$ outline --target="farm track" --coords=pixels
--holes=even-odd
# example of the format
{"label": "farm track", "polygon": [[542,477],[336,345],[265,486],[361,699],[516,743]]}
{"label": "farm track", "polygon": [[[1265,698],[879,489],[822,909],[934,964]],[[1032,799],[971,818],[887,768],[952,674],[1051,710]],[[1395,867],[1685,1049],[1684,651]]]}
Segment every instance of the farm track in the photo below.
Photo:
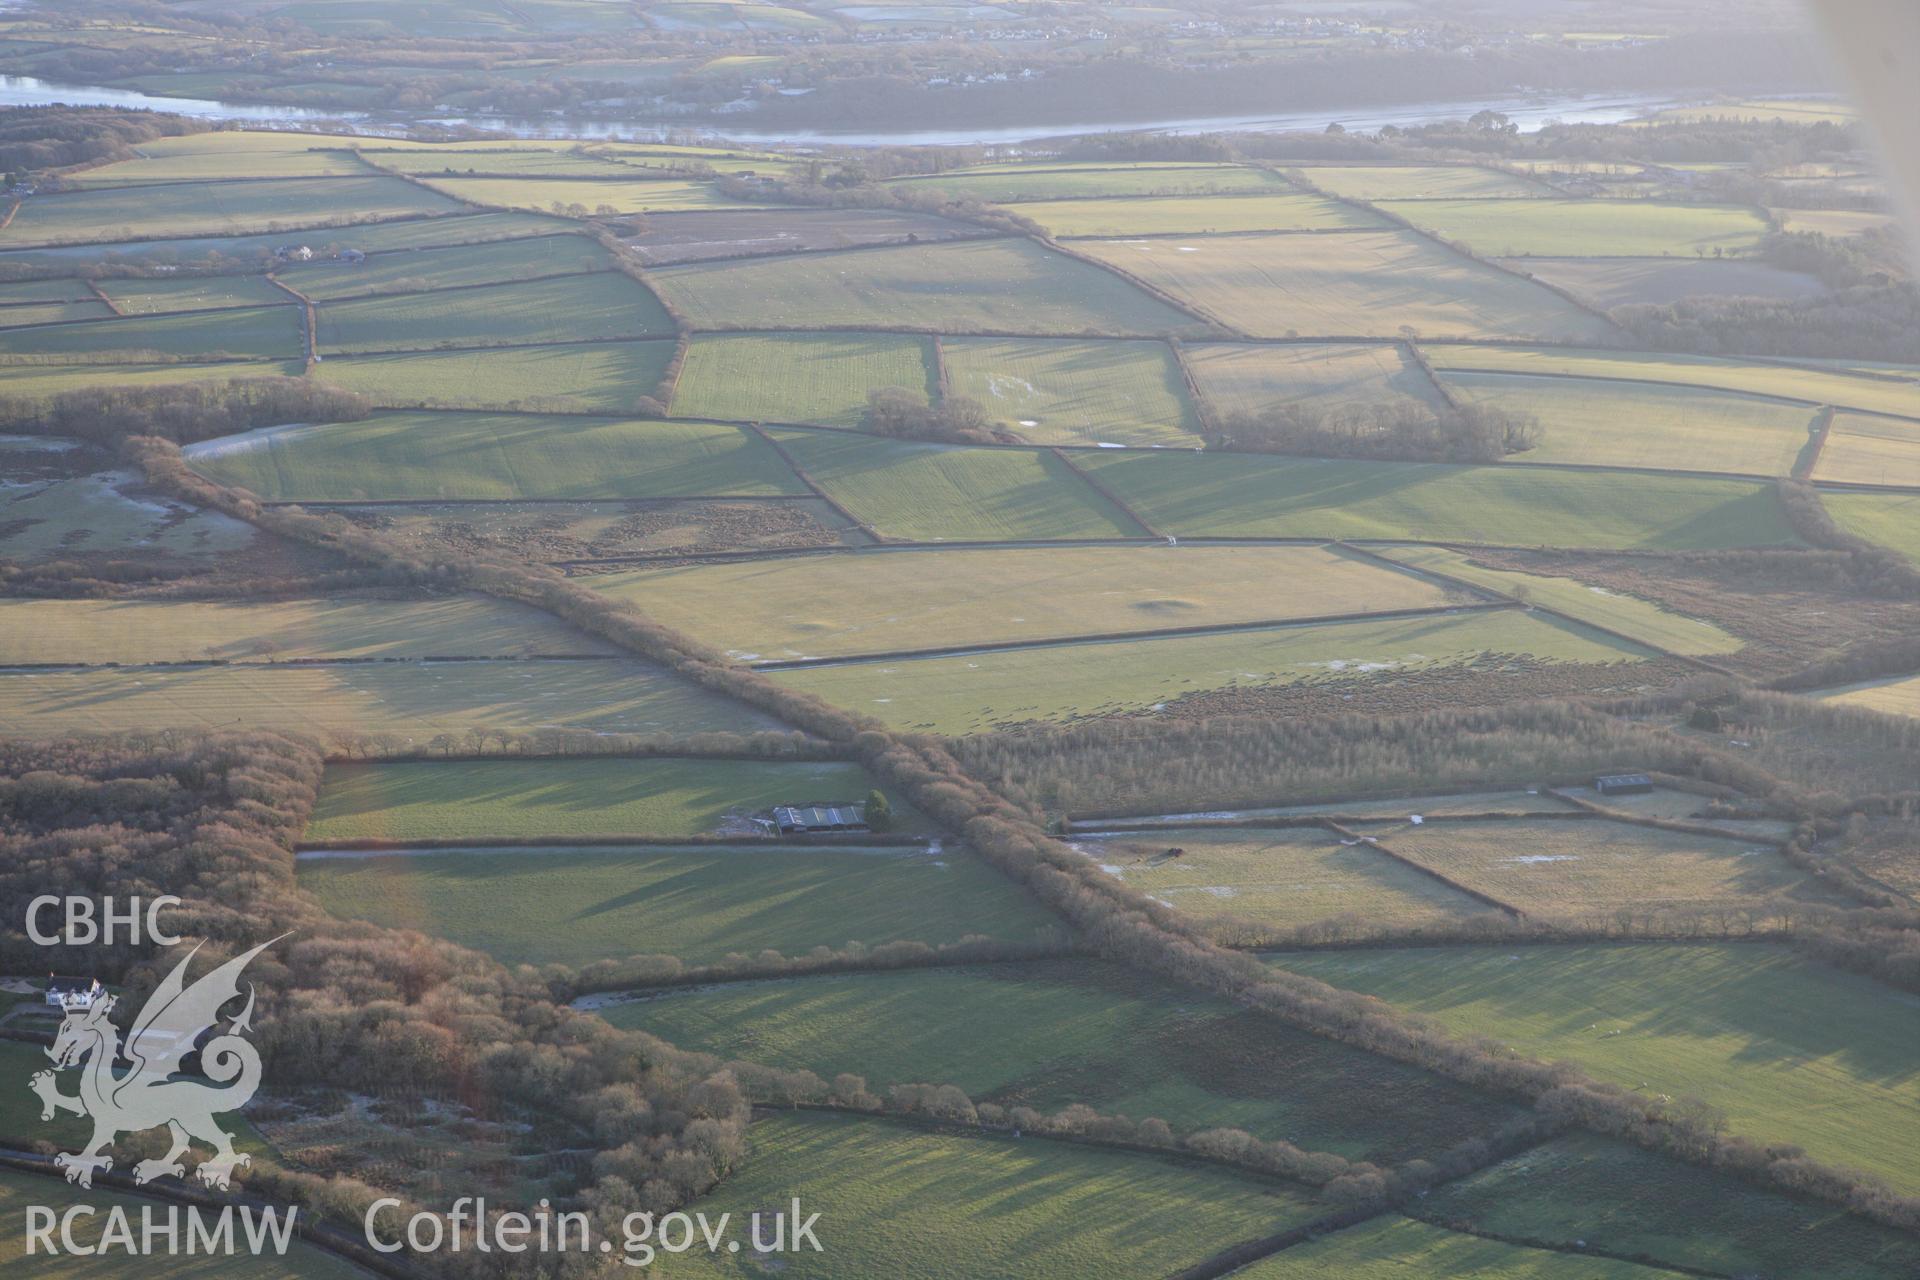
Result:
{"label": "farm track", "polygon": [[751,669],[762,672],[812,669],[942,657],[962,657],[980,654],[1242,632],[1288,630],[1353,622],[1401,620],[1409,618],[1519,609],[1518,602],[1497,601],[1478,604],[1460,604],[1381,612],[1320,615],[1303,618],[1212,624],[1122,632],[1093,633],[1069,636],[825,657],[750,662]]}

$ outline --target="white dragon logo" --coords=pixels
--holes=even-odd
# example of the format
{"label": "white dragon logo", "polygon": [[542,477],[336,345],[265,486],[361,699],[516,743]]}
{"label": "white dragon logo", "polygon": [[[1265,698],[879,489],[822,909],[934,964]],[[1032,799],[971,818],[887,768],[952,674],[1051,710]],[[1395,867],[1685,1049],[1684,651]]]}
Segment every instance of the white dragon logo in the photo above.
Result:
{"label": "white dragon logo", "polygon": [[[198,1166],[197,1175],[208,1186],[227,1189],[233,1169],[250,1163],[250,1156],[234,1151],[231,1137],[214,1122],[213,1115],[238,1110],[252,1098],[262,1078],[259,1053],[240,1033],[249,1030],[255,997],[249,984],[245,1006],[226,1029],[199,1047],[202,1079],[175,1076],[199,1039],[219,1021],[221,1008],[240,995],[239,977],[245,966],[276,938],[226,962],[187,987],[183,976],[199,944],[166,976],[140,1011],[124,1045],[108,1016],[115,1002],[109,995],[68,1013],[48,1054],[56,1068],[35,1073],[29,1087],[41,1098],[43,1122],[63,1110],[92,1119],[93,1135],[81,1151],[54,1157],[69,1182],[91,1188],[94,1171],[111,1168],[111,1158],[101,1153],[121,1134],[167,1127],[172,1145],[165,1157],[140,1161],[134,1168],[134,1181],[143,1184],[165,1175],[184,1176],[182,1157],[194,1139],[215,1148],[215,1155]],[[79,1065],[85,1059],[77,1097],[59,1093],[54,1071]],[[132,1065],[122,1073],[117,1064],[122,1056]]]}

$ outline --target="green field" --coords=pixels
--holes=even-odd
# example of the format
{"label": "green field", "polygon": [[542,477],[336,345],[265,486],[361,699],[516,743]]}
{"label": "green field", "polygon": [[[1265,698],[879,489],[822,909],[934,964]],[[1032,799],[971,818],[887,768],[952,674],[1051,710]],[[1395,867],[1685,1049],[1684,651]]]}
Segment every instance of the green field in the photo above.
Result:
{"label": "green field", "polygon": [[1066,335],[1086,333],[1150,334],[1193,331],[1196,321],[1113,275],[1027,240],[994,239],[708,263],[655,269],[649,278],[696,328],[910,328],[959,332],[973,330]]}
{"label": "green field", "polygon": [[947,198],[969,198],[987,202],[1033,201],[1067,197],[1107,197],[1169,195],[1205,195],[1236,192],[1291,193],[1291,188],[1277,177],[1256,169],[1224,165],[1064,166],[1040,165],[983,172],[961,172],[907,179],[895,184],[895,189],[910,194],[936,193]]}
{"label": "green field", "polygon": [[38,363],[0,364],[0,395],[37,399],[76,390],[110,386],[151,386],[252,377],[299,377],[304,364],[291,360],[283,362],[235,362],[211,364],[44,364]]}
{"label": "green field", "polygon": [[1815,412],[1806,406],[1710,389],[1504,374],[1447,373],[1443,379],[1459,398],[1537,417],[1541,440],[1534,448],[1508,456],[1514,462],[1552,462],[1773,476],[1789,475],[1810,443]]}
{"label": "green field", "polygon": [[1496,1125],[1509,1114],[1506,1105],[1431,1074],[1312,1035],[1191,989],[1109,963],[1073,960],[827,976],[679,989],[600,1010],[615,1025],[648,1031],[687,1049],[821,1074],[860,1073],[877,1089],[900,1082],[955,1083],[977,1100],[1054,1110],[1078,1101],[1105,1113],[1160,1117],[1181,1133],[1224,1125],[1361,1160],[1396,1161],[1429,1154]]}
{"label": "green field", "polygon": [[[1363,844],[1348,845],[1325,829],[1231,831],[1156,827],[1153,831],[1077,839],[1076,846],[1129,886],[1201,919],[1229,918],[1290,930],[1343,918],[1396,928],[1454,921],[1489,910],[1482,903]],[[1174,847],[1184,851],[1177,859],[1165,856]]]}
{"label": "green field", "polygon": [[501,414],[389,413],[356,422],[251,433],[191,447],[187,456],[195,469],[223,483],[242,486],[265,498],[281,500],[574,498],[639,498],[718,494],[804,494],[804,488],[771,448],[745,428],[709,424]]}
{"label": "green field", "polygon": [[1555,194],[1545,183],[1492,169],[1460,165],[1418,165],[1396,166],[1343,165],[1303,167],[1297,171],[1312,185],[1338,196],[1366,200],[1385,200],[1399,198],[1543,197]]}
{"label": "green field", "polygon": [[273,251],[292,242],[304,243],[318,255],[329,258],[336,249],[355,248],[371,254],[390,250],[428,248],[550,234],[576,229],[572,223],[549,216],[515,212],[457,214],[311,229],[299,233],[187,236],[164,239],[143,239],[82,243],[37,249],[0,249],[0,261],[71,270],[74,266],[113,258],[141,266],[198,264],[213,256],[263,269],[274,264]]}
{"label": "green field", "polygon": [[653,395],[675,349],[672,341],[650,340],[637,342],[564,344],[516,348],[333,357],[314,367],[314,378],[365,394],[382,407],[499,409],[532,412],[619,414],[633,412],[639,398]]}
{"label": "green field", "polygon": [[98,320],[111,318],[115,313],[103,302],[96,299],[86,300],[34,302],[24,304],[0,306],[0,328],[12,328],[61,323],[82,320]]}
{"label": "green field", "polygon": [[1141,536],[1139,528],[1059,459],[1043,452],[908,443],[837,434],[785,431],[774,433],[823,489],[889,538],[916,541],[1104,538]]}
{"label": "green field", "polygon": [[1535,284],[1468,260],[1408,231],[1393,230],[1325,236],[1221,236],[1194,239],[1085,242],[1077,248],[1204,308],[1253,337],[1396,335],[1409,328],[1424,337],[1495,336],[1589,342],[1609,335],[1612,326]]}
{"label": "green field", "polygon": [[1128,454],[1087,456],[1081,464],[1157,527],[1182,536],[1281,536],[1407,539],[1529,546],[1688,549],[1797,544],[1769,486],[1759,482],[1625,473],[1214,455]]}
{"label": "green field", "polygon": [[639,954],[671,954],[689,963],[713,963],[732,953],[754,954],[770,948],[792,956],[822,946],[913,940],[939,945],[977,934],[1024,941],[1054,920],[1014,884],[965,851],[928,852],[803,846],[707,848],[528,849],[407,855],[302,857],[299,881],[335,915],[420,931],[487,952],[506,963],[580,965]]}
{"label": "green field", "polygon": [[203,661],[259,662],[319,658],[391,659],[442,656],[523,656],[535,654],[608,654],[612,649],[541,611],[475,594],[412,600],[343,597],[262,601],[203,601],[0,599],[0,664],[139,663]]}
{"label": "green field", "polygon": [[1727,1112],[1732,1132],[1763,1140],[1799,1144],[1816,1160],[1875,1172],[1908,1193],[1920,1184],[1911,1156],[1920,1124],[1920,1007],[1888,987],[1797,957],[1788,949],[1760,944],[1638,944],[1287,954],[1278,964],[1436,1018],[1458,1034],[1492,1037],[1534,1058],[1570,1060],[1600,1077],[1657,1093],[1699,1098]]}
{"label": "green field", "polygon": [[[412,841],[629,835],[680,837],[714,833],[730,813],[751,813],[781,804],[841,800],[861,802],[877,784],[859,765],[839,762],[637,758],[573,758],[329,765],[306,837],[313,840],[376,839]],[[903,798],[891,795],[898,829],[917,830],[922,824]]]}
{"label": "green field", "polygon": [[262,276],[214,276],[111,280],[99,282],[101,289],[124,314],[149,314],[188,310],[292,305],[295,300]]}
{"label": "green field", "polygon": [[1385,220],[1359,209],[1319,196],[1289,193],[1266,195],[1158,196],[1023,203],[1017,212],[1040,224],[1054,237],[1110,236],[1379,228],[1386,225]]}
{"label": "green field", "polygon": [[1451,879],[1534,916],[1582,921],[1609,920],[1619,911],[1715,908],[1806,903],[1849,907],[1853,900],[1799,871],[1775,849],[1739,839],[1702,836],[1600,820],[1528,820],[1434,824],[1379,833],[1391,850]]}
{"label": "green field", "polygon": [[608,207],[620,213],[740,207],[704,182],[669,179],[650,179],[638,174],[632,182],[569,179],[561,177],[528,179],[436,176],[426,179],[434,189],[465,203],[488,207],[548,211],[553,204],[582,205],[591,213]]}
{"label": "green field", "polygon": [[1770,228],[1759,212],[1748,206],[1609,200],[1545,198],[1532,200],[1481,199],[1382,201],[1380,207],[1448,240],[1463,243],[1485,256],[1681,257],[1752,252]]}
{"label": "green field", "polygon": [[291,264],[278,269],[277,277],[304,295],[319,300],[368,294],[406,293],[516,281],[541,276],[609,270],[612,261],[606,249],[584,235],[558,234],[480,244],[383,253],[356,264],[327,261]]}
{"label": "green field", "polygon": [[[820,1114],[794,1114],[761,1120],[750,1129],[751,1155],[738,1173],[692,1206],[713,1218],[730,1212],[743,1238],[750,1215],[798,1197],[808,1213],[822,1214],[816,1233],[823,1248],[774,1255],[788,1280],[859,1276],[917,1277],[921,1280],[998,1280],[1170,1274],[1232,1244],[1310,1221],[1325,1212],[1302,1191],[1242,1178],[1206,1165],[1011,1136],[932,1132],[886,1121]],[[765,1275],[747,1248],[738,1255],[709,1254],[702,1245],[695,1252],[661,1261],[659,1271],[670,1278]]]}
{"label": "green field", "polygon": [[1233,1274],[1240,1280],[1402,1280],[1414,1277],[1466,1280],[1662,1280],[1672,1272],[1615,1260],[1576,1256],[1467,1235],[1392,1214],[1288,1248]]}
{"label": "green field", "polygon": [[1829,513],[1841,528],[1862,538],[1890,547],[1920,565],[1920,495],[1825,492],[1821,498]]}
{"label": "green field", "polygon": [[953,646],[1436,607],[1467,598],[1410,574],[1401,574],[1334,549],[1302,546],[1169,548],[1104,546],[843,554],[771,561],[693,565],[593,577],[592,586],[641,607],[656,620],[747,660],[842,655]]}
{"label": "green field", "polygon": [[[67,1186],[58,1175],[44,1176],[0,1169],[0,1268],[21,1280],[90,1280],[116,1264],[93,1257],[26,1255],[29,1206],[45,1206],[63,1215],[71,1206],[88,1205],[96,1212],[74,1219],[73,1240],[84,1247],[98,1246],[115,1208],[124,1210],[138,1244],[142,1210],[150,1208],[162,1229],[167,1221],[168,1202],[97,1188],[83,1192]],[[295,1239],[285,1255],[264,1260],[248,1251],[243,1222],[236,1216],[237,1252],[230,1256],[187,1254],[184,1221],[178,1254],[167,1253],[164,1235],[154,1252],[138,1255],[138,1274],[151,1280],[365,1280],[367,1272]],[[119,1245],[109,1243],[105,1257],[122,1256]],[[283,1220],[288,1211],[283,1203],[279,1209]]]}
{"label": "green field", "polygon": [[318,340],[323,353],[470,347],[672,336],[675,326],[656,298],[643,286],[622,274],[607,272],[592,275],[451,291],[326,303],[318,309]]}
{"label": "green field", "polygon": [[604,660],[588,662],[369,663],[330,665],[251,664],[211,668],[0,673],[0,734],[39,737],[98,732],[261,727],[303,732],[324,739],[378,734],[423,748],[434,735],[484,729],[523,731],[566,728],[637,734],[748,731],[779,726],[735,701],[694,688],[658,668],[639,662]]}
{"label": "green field", "polygon": [[[275,152],[218,145],[188,147],[163,145],[189,143],[201,138],[221,138],[220,133],[147,140],[139,145],[143,156],[66,174],[65,181],[84,187],[117,187],[159,183],[192,183],[233,179],[341,177],[368,177],[368,168],[344,152],[298,149]],[[316,137],[312,141],[317,146],[329,140]]]}
{"label": "green field", "polygon": [[851,427],[860,426],[871,391],[895,386],[929,398],[934,381],[928,340],[902,334],[834,334],[699,336],[690,345],[674,393],[672,412],[678,416],[739,421],[772,421]]}
{"label": "green field", "polygon": [[1391,671],[1401,679],[1425,669],[1458,665],[1493,654],[1545,662],[1626,663],[1647,656],[1566,624],[1512,610],[1464,615],[1289,627],[1198,636],[1060,645],[951,657],[856,663],[779,672],[774,679],[847,708],[878,717],[896,728],[962,734],[1029,722],[1067,722],[1125,712],[1143,712],[1190,694],[1284,686],[1336,675]]}
{"label": "green field", "polygon": [[1884,485],[1920,488],[1920,423],[1855,413],[1838,413],[1834,417],[1829,434],[1813,473],[1815,481]]}
{"label": "green field", "polygon": [[0,235],[0,248],[23,245],[60,244],[175,236],[233,234],[266,231],[272,223],[313,229],[335,224],[459,212],[460,203],[393,177],[368,176],[347,178],[250,182],[229,184],[185,183],[176,186],[103,189],[31,196]]}
{"label": "green field", "polygon": [[1383,553],[1398,562],[1456,578],[1514,596],[1539,607],[1618,632],[1653,648],[1692,655],[1724,654],[1739,651],[1745,642],[1708,623],[1671,612],[1653,603],[1580,583],[1575,579],[1491,568],[1474,563],[1467,554],[1440,547],[1388,548]]}
{"label": "green field", "polygon": [[1444,344],[1428,348],[1425,353],[1437,369],[1621,379],[1692,385],[1754,395],[1767,395],[1883,413],[1920,416],[1920,384],[1895,379],[1853,376],[1844,371],[1678,354]]}
{"label": "green field", "polygon": [[1240,344],[1202,343],[1186,345],[1186,360],[1200,392],[1222,416],[1253,414],[1282,403],[1332,408],[1354,403],[1403,405],[1412,402],[1437,410],[1441,401],[1428,375],[1396,344]]}
{"label": "green field", "polygon": [[1653,1256],[1665,1262],[1723,1274],[1765,1276],[1775,1280],[1901,1280],[1920,1273],[1920,1247],[1911,1238],[1833,1207],[1759,1189],[1743,1181],[1594,1136],[1576,1134],[1524,1153],[1431,1193],[1416,1212],[1440,1220],[1462,1220],[1477,1230],[1568,1245],[1581,1238],[1600,1250]]}
{"label": "green field", "polygon": [[952,394],[980,401],[1000,426],[1036,443],[1059,444],[1118,443],[1137,446],[1156,444],[1194,445],[1197,418],[1172,351],[1162,343],[950,338],[942,343]]}
{"label": "green field", "polygon": [[0,354],[53,358],[83,356],[103,360],[115,355],[124,362],[137,363],[149,354],[200,359],[239,357],[263,360],[295,359],[305,350],[300,310],[289,305],[269,308],[231,309],[201,313],[105,319],[39,327],[0,329]]}

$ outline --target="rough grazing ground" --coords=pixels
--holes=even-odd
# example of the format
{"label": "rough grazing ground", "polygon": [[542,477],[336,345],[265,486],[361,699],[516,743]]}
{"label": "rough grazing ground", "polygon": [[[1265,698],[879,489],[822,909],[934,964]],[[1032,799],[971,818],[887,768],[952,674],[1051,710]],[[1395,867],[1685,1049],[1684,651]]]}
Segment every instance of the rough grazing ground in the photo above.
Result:
{"label": "rough grazing ground", "polygon": [[873,1086],[909,1081],[955,1083],[976,1099],[1051,1109],[1077,1102],[1139,1118],[1159,1116],[1180,1131],[1227,1125],[1360,1159],[1396,1161],[1432,1152],[1498,1124],[1510,1112],[1504,1104],[1423,1072],[1316,1037],[1183,987],[1108,963],[1072,960],[737,983],[674,991],[602,1010],[610,1022],[655,1033],[684,1048],[831,1075],[844,1071],[865,1075]]}
{"label": "rough grazing ground", "polygon": [[[862,801],[877,784],[859,765],[836,762],[598,758],[329,764],[307,839],[456,840],[478,838],[604,835],[690,836],[715,833],[730,813],[751,813],[777,805],[820,800]],[[902,797],[890,796],[900,827],[916,828],[915,815]]]}
{"label": "rough grazing ground", "polygon": [[403,504],[337,509],[349,518],[422,555],[481,553],[544,563],[592,558],[759,548],[791,548],[841,545],[850,536],[846,524],[818,500],[796,498],[775,502],[730,500],[501,503],[476,507],[463,505]]}
{"label": "rough grazing ground", "polygon": [[1167,345],[1153,342],[971,339],[948,338],[942,347],[953,394],[980,401],[1001,427],[1035,443],[1057,444],[1196,445],[1197,420],[1175,358]]}
{"label": "rough grazing ground", "polygon": [[1798,958],[1787,949],[1756,944],[1638,944],[1287,954],[1278,964],[1434,1017],[1459,1034],[1492,1036],[1542,1060],[1570,1059],[1602,1078],[1678,1097],[1698,1097],[1728,1113],[1733,1131],[1801,1145],[1816,1159],[1875,1172],[1910,1193],[1920,1182],[1910,1156],[1920,1123],[1920,1010],[1889,987]]}
{"label": "rough grazing ground", "polygon": [[392,413],[357,422],[259,432],[190,448],[191,465],[214,479],[243,486],[268,499],[303,500],[579,498],[635,498],[717,494],[803,494],[805,489],[772,449],[745,428],[710,424],[509,415]]}
{"label": "rough grazing ground", "polygon": [[1434,1191],[1417,1212],[1435,1221],[1457,1221],[1467,1228],[1567,1245],[1583,1238],[1596,1248],[1655,1257],[1667,1263],[1734,1275],[1762,1275],[1783,1280],[1894,1280],[1920,1273],[1920,1247],[1910,1238],[1839,1210],[1756,1189],[1746,1183],[1595,1136],[1575,1134],[1521,1154],[1469,1178]]}
{"label": "rough grazing ground", "polygon": [[1620,473],[1213,455],[1128,454],[1087,456],[1081,463],[1156,527],[1184,536],[1251,536],[1413,539],[1530,546],[1690,549],[1796,544],[1771,488],[1760,482]]}
{"label": "rough grazing ground", "polygon": [[678,416],[743,421],[772,421],[851,427],[861,425],[870,393],[888,387],[906,389],[925,401],[935,389],[928,338],[891,334],[784,334],[780,335],[701,336],[691,343],[675,389],[671,411]]}
{"label": "rough grazing ground", "polygon": [[1612,327],[1539,286],[1469,260],[1408,231],[1380,231],[1327,236],[1227,236],[1082,243],[1078,248],[1208,310],[1250,335],[1262,337],[1373,335],[1391,337],[1410,327],[1424,337],[1529,337],[1578,342],[1605,338]]}
{"label": "rough grazing ground", "polygon": [[990,234],[973,225],[928,216],[872,210],[797,209],[764,211],[734,210],[664,213],[649,217],[646,232],[623,241],[647,263],[660,265],[766,253],[842,248],[868,244],[926,242]]}
{"label": "rough grazing ground", "polygon": [[1517,610],[1462,615],[1289,627],[1198,636],[1053,646],[961,656],[858,663],[779,672],[774,678],[854,711],[873,715],[898,728],[960,734],[1037,721],[1063,722],[1163,709],[1181,699],[1223,690],[1258,690],[1338,678],[1343,672],[1378,678],[1488,661],[1497,669],[1513,664],[1522,670],[1540,661],[1597,664],[1632,662],[1646,655],[1582,630]]}
{"label": "rough grazing ground", "polygon": [[681,567],[595,577],[592,586],[639,605],[660,621],[749,660],[851,654],[1259,621],[1440,606],[1468,596],[1330,548],[1284,547],[1093,547],[876,553]]}
{"label": "rough grazing ground", "polygon": [[641,953],[675,955],[690,963],[711,963],[735,952],[751,955],[770,948],[795,956],[817,946],[914,940],[943,945],[970,934],[1025,940],[1055,919],[1000,874],[964,851],[938,853],[775,846],[671,849],[543,849],[301,859],[300,880],[336,915],[427,932],[487,952],[506,962],[579,965]]}

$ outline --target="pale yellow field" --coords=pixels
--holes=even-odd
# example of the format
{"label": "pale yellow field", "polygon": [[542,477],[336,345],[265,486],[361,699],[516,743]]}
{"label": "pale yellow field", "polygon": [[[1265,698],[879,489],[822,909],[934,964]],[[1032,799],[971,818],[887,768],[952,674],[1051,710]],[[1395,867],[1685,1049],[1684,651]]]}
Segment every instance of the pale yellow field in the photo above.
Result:
{"label": "pale yellow field", "polygon": [[1920,486],[1920,423],[1862,414],[1836,414],[1812,477],[1818,481],[1908,486]]}
{"label": "pale yellow field", "polygon": [[1254,413],[1279,403],[1335,406],[1351,403],[1418,403],[1437,408],[1438,396],[1429,378],[1398,344],[1377,343],[1272,345],[1209,343],[1187,345],[1186,359],[1201,392],[1221,415]]}
{"label": "pale yellow field", "polygon": [[1820,692],[1812,695],[1831,702],[1889,714],[1920,718],[1920,676],[1905,676],[1845,686]]}
{"label": "pale yellow field", "polygon": [[1532,337],[1574,342],[1602,341],[1613,333],[1612,326],[1533,283],[1472,262],[1407,230],[1332,235],[1226,236],[1078,242],[1075,249],[1120,268],[1207,309],[1252,336],[1399,336],[1406,328],[1427,337]]}
{"label": "pale yellow field", "polygon": [[745,660],[829,656],[1205,626],[1432,607],[1467,598],[1409,573],[1402,574],[1325,547],[1071,547],[838,554],[763,562],[695,565],[584,579],[618,599],[633,600],[664,625],[686,631]]}

